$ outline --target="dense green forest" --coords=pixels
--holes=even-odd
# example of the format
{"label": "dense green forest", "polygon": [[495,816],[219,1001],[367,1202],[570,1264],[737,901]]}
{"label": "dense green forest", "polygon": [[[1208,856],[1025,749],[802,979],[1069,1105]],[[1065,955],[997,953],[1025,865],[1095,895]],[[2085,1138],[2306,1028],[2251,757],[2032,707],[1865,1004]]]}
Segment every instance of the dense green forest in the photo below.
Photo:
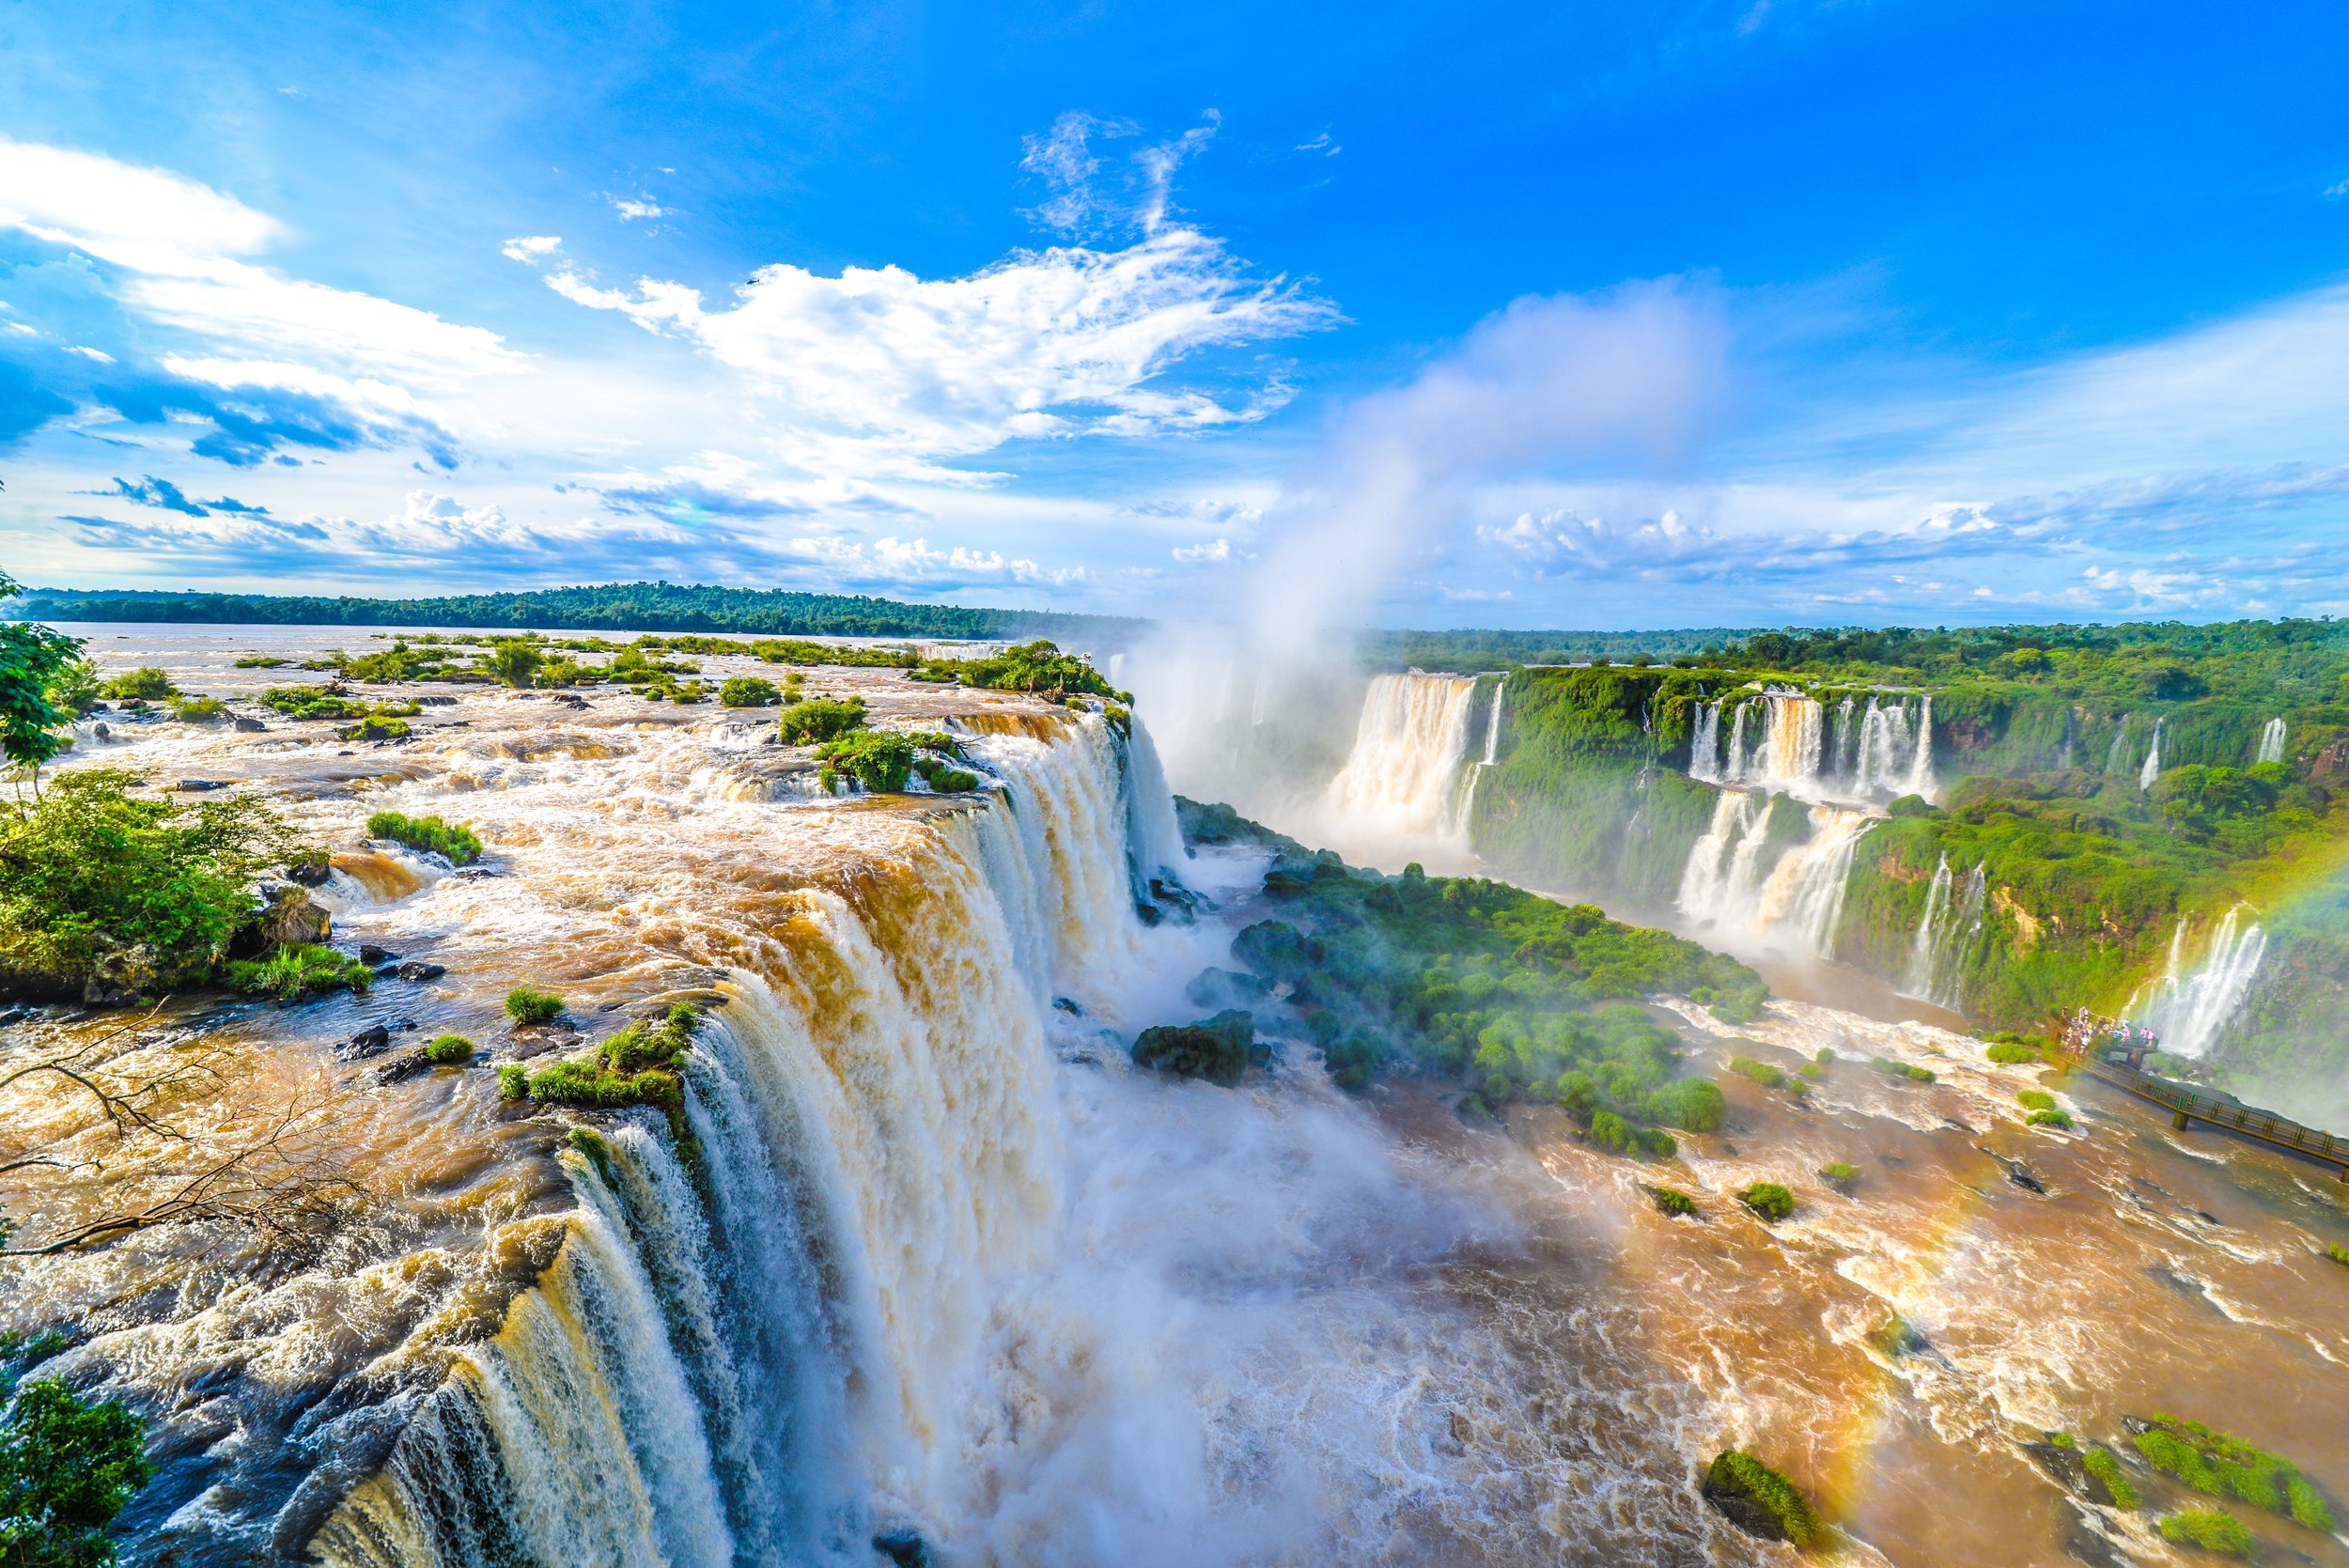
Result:
{"label": "dense green forest", "polygon": [[9,613],[27,619],[194,624],[339,625],[653,631],[720,631],[777,636],[858,636],[973,639],[1125,635],[1141,624],[1113,617],[912,603],[875,598],[656,582],[410,598],[32,589],[9,605]]}

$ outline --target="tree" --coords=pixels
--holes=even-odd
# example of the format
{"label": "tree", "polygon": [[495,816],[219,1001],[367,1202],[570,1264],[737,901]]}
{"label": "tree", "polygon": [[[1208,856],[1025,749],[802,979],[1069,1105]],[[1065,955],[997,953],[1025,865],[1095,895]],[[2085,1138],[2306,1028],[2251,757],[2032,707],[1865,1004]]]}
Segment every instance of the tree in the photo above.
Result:
{"label": "tree", "polygon": [[86,1402],[58,1379],[42,1379],[24,1384],[17,1392],[0,1430],[0,1564],[8,1568],[101,1568],[115,1561],[116,1548],[103,1532],[134,1493],[154,1475],[145,1451],[145,1421],[120,1402]]}
{"label": "tree", "polygon": [[[0,623],[0,752],[12,763],[36,769],[64,749],[68,742],[62,732],[75,715],[52,698],[52,686],[61,681],[78,660],[82,641],[31,622]],[[22,591],[19,583],[0,572],[0,600]]]}
{"label": "tree", "polygon": [[483,660],[483,666],[492,677],[510,687],[521,688],[528,686],[542,660],[541,655],[530,643],[518,639],[501,639],[496,641]]}

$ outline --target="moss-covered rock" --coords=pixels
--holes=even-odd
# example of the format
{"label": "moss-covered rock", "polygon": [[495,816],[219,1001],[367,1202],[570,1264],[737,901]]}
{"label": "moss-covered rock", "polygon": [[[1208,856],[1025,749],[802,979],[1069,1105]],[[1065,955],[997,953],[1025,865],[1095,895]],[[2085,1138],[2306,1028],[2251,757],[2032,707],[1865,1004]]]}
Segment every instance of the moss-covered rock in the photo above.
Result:
{"label": "moss-covered rock", "polygon": [[1705,1499],[1746,1532],[1765,1539],[1782,1540],[1801,1548],[1820,1540],[1824,1530],[1809,1502],[1789,1480],[1753,1456],[1734,1449],[1720,1452],[1709,1467],[1701,1488]]}
{"label": "moss-covered rock", "polygon": [[1131,1056],[1138,1065],[1175,1076],[1201,1079],[1227,1087],[1237,1086],[1257,1053],[1253,1016],[1247,1011],[1229,1009],[1187,1026],[1159,1026],[1143,1030],[1133,1044]]}

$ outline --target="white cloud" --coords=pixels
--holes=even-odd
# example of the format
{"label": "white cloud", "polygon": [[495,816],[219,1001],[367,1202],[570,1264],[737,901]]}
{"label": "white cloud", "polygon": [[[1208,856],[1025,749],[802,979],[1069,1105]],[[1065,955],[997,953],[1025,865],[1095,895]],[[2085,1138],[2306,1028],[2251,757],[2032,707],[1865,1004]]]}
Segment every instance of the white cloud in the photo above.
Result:
{"label": "white cloud", "polygon": [[1047,569],[1029,558],[1007,558],[1000,552],[957,547],[946,550],[933,549],[924,537],[905,540],[886,536],[869,545],[836,535],[793,541],[782,548],[786,553],[819,564],[848,586],[885,586],[945,590],[984,582],[1064,587],[1082,582],[1090,576],[1086,567]]}
{"label": "white cloud", "polygon": [[648,220],[674,215],[675,210],[663,208],[650,199],[631,199],[613,197],[609,198],[615,212],[623,221]]}
{"label": "white cloud", "polygon": [[101,364],[111,365],[116,363],[115,356],[96,348],[79,345],[66,347],[65,351],[85,357]]}
{"label": "white cloud", "polygon": [[1175,548],[1171,551],[1173,559],[1178,563],[1193,565],[1227,565],[1235,558],[1235,552],[1228,539],[1220,537],[1212,541],[1195,546]]}
{"label": "white cloud", "polygon": [[1325,130],[1308,142],[1296,146],[1292,150],[1300,153],[1318,153],[1324,156],[1335,156],[1342,152],[1342,147],[1335,142],[1329,132]]}
{"label": "white cloud", "polygon": [[2341,199],[2349,196],[2349,179],[2344,179],[2326,189],[2323,194],[2327,199]]}
{"label": "white cloud", "polygon": [[1142,146],[1114,166],[1093,150],[1093,140],[1117,140],[1140,135],[1140,126],[1128,119],[1110,120],[1074,110],[1062,113],[1049,132],[1023,138],[1022,169],[1043,180],[1053,194],[1028,215],[1039,223],[1063,234],[1158,233],[1169,224],[1174,179],[1183,163],[1204,150],[1221,128],[1221,114],[1211,109],[1205,112],[1202,124],[1163,142]]}
{"label": "white cloud", "polygon": [[1607,572],[1628,567],[1649,567],[1678,563],[1717,549],[1719,543],[1707,530],[1691,527],[1673,510],[1626,525],[1558,508],[1542,514],[1523,513],[1504,527],[1479,526],[1476,536],[1504,552],[1526,569],[1545,576],[1572,571]]}
{"label": "white cloud", "polygon": [[502,247],[502,254],[508,258],[528,264],[534,264],[556,251],[562,243],[559,236],[521,236],[507,240]]}
{"label": "white cloud", "polygon": [[1280,278],[1253,280],[1217,241],[1188,227],[1170,227],[1118,251],[1066,247],[1019,254],[968,277],[925,280],[900,268],[849,268],[830,278],[785,263],[762,269],[726,309],[708,309],[698,289],[647,277],[631,293],[595,287],[568,267],[549,276],[550,287],[581,305],[621,313],[649,331],[683,337],[743,375],[786,419],[786,456],[817,472],[879,468],[929,479],[968,478],[923,460],[987,452],[1010,441],[1100,433],[1145,436],[1254,421],[1286,399],[1286,387],[1264,380],[1232,397],[1153,384],[1180,361],[1206,350],[1318,329],[1335,321],[1332,308]]}

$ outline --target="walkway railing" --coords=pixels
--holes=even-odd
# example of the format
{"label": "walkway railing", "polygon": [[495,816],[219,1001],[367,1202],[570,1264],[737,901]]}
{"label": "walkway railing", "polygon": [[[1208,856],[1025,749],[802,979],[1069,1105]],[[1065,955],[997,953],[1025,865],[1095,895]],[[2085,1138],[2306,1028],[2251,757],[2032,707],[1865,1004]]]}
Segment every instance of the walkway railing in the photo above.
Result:
{"label": "walkway railing", "polygon": [[2103,1060],[2092,1049],[2097,1041],[2108,1035],[2099,1025],[2094,1032],[2076,1030],[2063,1036],[2066,1048],[2091,1075],[2171,1111],[2173,1127],[2183,1132],[2194,1120],[2340,1167],[2341,1179],[2349,1182],[2349,1139],[2297,1124],[2270,1111],[2255,1108],[2123,1064]]}

